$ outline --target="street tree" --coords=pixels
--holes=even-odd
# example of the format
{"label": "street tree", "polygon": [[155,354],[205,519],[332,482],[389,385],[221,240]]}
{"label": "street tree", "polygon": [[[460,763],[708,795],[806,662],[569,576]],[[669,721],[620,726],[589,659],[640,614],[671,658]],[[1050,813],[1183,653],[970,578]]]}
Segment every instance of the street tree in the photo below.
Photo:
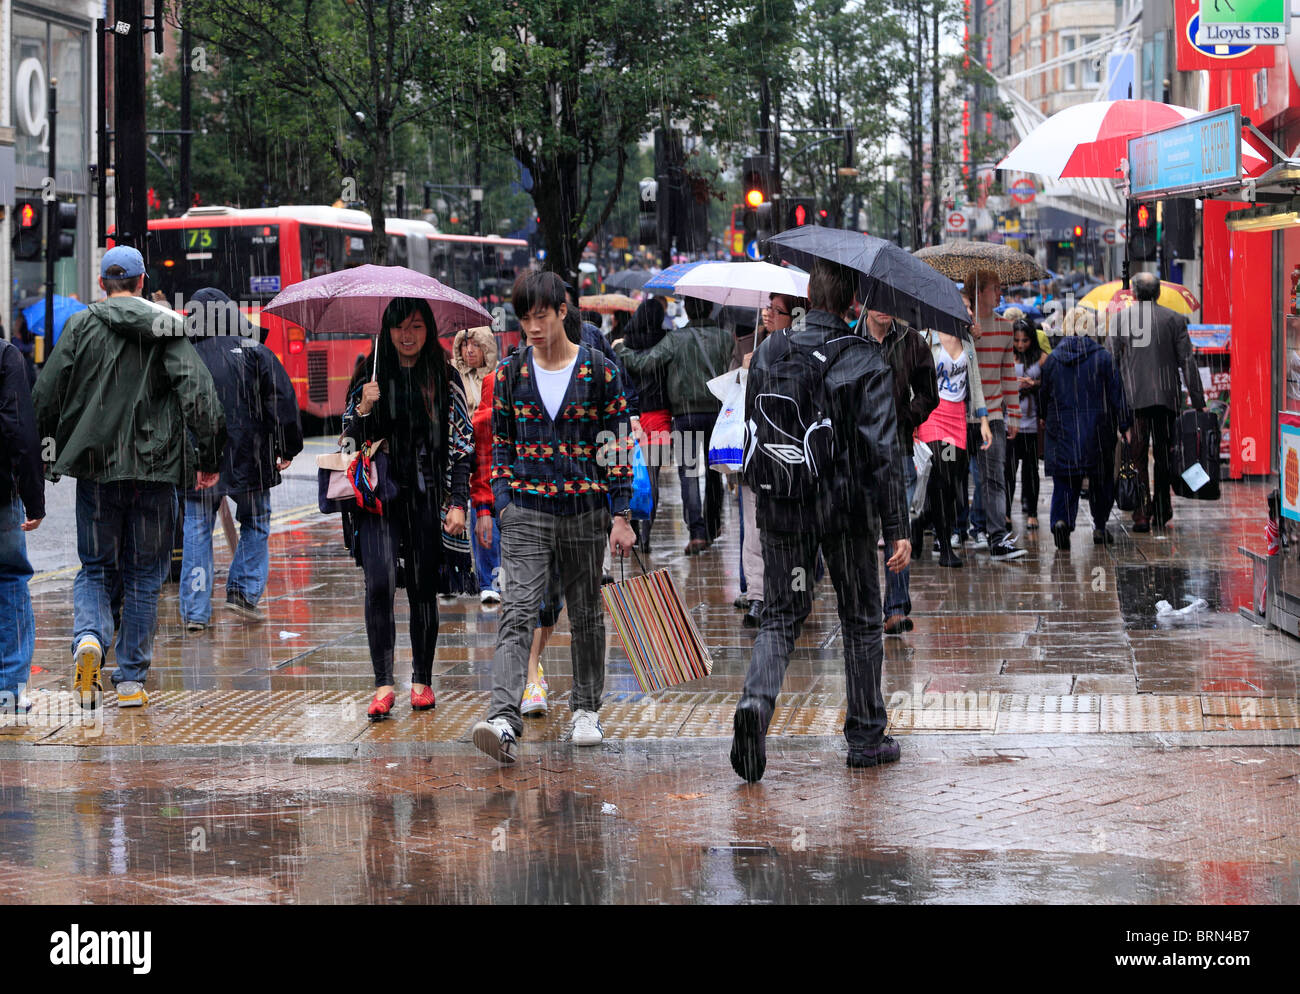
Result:
{"label": "street tree", "polygon": [[[450,0],[440,5],[439,20],[425,28],[435,40],[419,84],[432,105],[444,114],[454,107],[466,140],[506,148],[529,172],[546,250],[546,266],[573,280],[582,250],[612,213],[625,186],[631,147],[656,127],[703,121],[717,111],[715,61],[727,38],[727,28],[745,5],[738,0],[665,0],[657,5],[638,0],[605,0],[601,3],[575,4],[561,0],[520,0],[506,5],[493,0]],[[598,184],[597,175],[602,162],[612,166],[612,180]]]}
{"label": "street tree", "polygon": [[[268,85],[290,96],[335,131],[330,153],[337,169],[338,199],[365,202],[377,236],[385,230],[386,194],[394,167],[394,137],[431,112],[421,91],[417,70],[435,57],[433,45],[438,33],[429,28],[443,16],[444,5],[426,0],[186,0],[179,10],[197,44],[214,45],[229,58],[243,59],[256,66]],[[387,259],[387,238],[372,238],[371,261],[383,265]]]}

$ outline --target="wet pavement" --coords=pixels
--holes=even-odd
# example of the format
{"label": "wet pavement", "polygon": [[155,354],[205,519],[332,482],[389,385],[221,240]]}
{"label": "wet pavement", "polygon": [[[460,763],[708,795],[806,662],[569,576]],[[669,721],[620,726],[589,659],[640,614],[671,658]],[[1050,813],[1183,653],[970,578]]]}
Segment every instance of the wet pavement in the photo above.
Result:
{"label": "wet pavement", "polygon": [[[528,724],[520,766],[502,772],[467,744],[468,728],[485,710],[498,614],[467,598],[442,606],[434,713],[412,714],[401,695],[393,719],[375,726],[363,714],[373,683],[363,624],[361,575],[341,546],[337,519],[290,507],[279,518],[264,624],[250,624],[216,607],[210,631],[187,637],[178,621],[175,586],[164,589],[148,709],[132,713],[109,705],[88,718],[70,702],[71,571],[55,567],[32,586],[39,628],[33,682],[38,708],[26,725],[0,727],[0,900],[19,901],[337,902],[384,901],[1293,903],[1299,899],[1296,775],[1300,772],[1300,642],[1249,624],[1236,611],[1250,599],[1251,571],[1236,546],[1262,547],[1264,484],[1227,484],[1218,504],[1179,502],[1166,535],[1131,535],[1117,514],[1113,547],[1093,546],[1081,528],[1068,555],[1012,515],[1030,557],[1004,564],[967,549],[965,570],[943,570],[926,554],[912,567],[913,633],[885,640],[885,694],[904,752],[900,766],[852,774],[843,767],[843,647],[828,580],[822,583],[774,720],[768,775],[759,787],[740,786],[726,761],[727,740],[753,637],[731,604],[739,586],[738,515],[730,502],[724,537],[704,556],[685,558],[677,488],[668,477],[651,565],[670,570],[714,657],[713,676],[655,696],[642,695],[610,626],[604,748],[586,753],[561,744],[570,686],[566,619],[543,660],[552,689],[552,713]],[[1161,626],[1154,603],[1203,596],[1209,607],[1185,625]],[[399,597],[399,678],[407,659],[404,599]]]}

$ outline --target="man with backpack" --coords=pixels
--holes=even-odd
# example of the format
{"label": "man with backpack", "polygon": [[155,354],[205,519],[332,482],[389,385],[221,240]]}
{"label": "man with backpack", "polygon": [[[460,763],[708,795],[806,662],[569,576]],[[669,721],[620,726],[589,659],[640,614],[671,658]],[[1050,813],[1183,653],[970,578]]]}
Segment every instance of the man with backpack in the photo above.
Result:
{"label": "man with backpack", "polygon": [[213,523],[226,496],[234,502],[240,525],[238,543],[234,549],[226,583],[226,607],[236,614],[254,622],[264,620],[257,606],[269,578],[270,489],[281,483],[281,473],[304,448],[297,401],[289,376],[273,352],[256,340],[257,332],[223,291],[208,286],[195,292],[187,309],[186,329],[213,381],[226,417],[228,442],[215,488],[188,491],[183,497],[184,544],[179,599],[182,618],[188,633],[203,632],[210,624],[214,572],[212,538]]}
{"label": "man with backpack", "polygon": [[876,554],[878,528],[892,551],[886,566],[896,573],[907,567],[911,554],[892,372],[878,348],[852,333],[844,318],[853,305],[858,274],[837,264],[818,260],[811,270],[808,293],[810,309],[801,328],[766,339],[752,357],[746,395],[747,442],[743,469],[744,483],[755,491],[764,562],[766,603],[742,695],[735,714],[731,766],[748,783],[762,779],[766,763],[765,737],[795,641],[810,610],[817,552],[823,552],[836,592],[845,648],[848,766],[865,767],[898,761],[899,745],[884,733],[888,719],[880,687],[883,652],[880,586]]}
{"label": "man with backpack", "polygon": [[[119,245],[104,253],[99,284],[109,297],[72,316],[37,382],[33,398],[40,437],[55,442],[46,462],[47,479],[75,476],[77,545],[82,567],[73,584],[74,689],[83,708],[97,708],[102,701],[101,667],[116,628],[116,666],[113,675],[119,709],[147,705],[145,684],[151,661],[159,592],[169,568],[179,486],[204,490],[216,485],[226,439],[225,418],[211,375],[186,336],[182,317],[141,300],[145,271],[143,256],[133,247]],[[120,590],[120,624],[115,624],[113,605]]]}

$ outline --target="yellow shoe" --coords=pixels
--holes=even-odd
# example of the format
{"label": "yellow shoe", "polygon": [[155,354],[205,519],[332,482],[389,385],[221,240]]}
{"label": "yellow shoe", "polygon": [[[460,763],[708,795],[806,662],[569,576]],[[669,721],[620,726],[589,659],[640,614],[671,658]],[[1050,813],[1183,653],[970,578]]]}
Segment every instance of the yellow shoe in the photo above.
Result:
{"label": "yellow shoe", "polygon": [[147,706],[149,699],[142,683],[131,681],[124,681],[116,685],[118,708],[138,707]]}
{"label": "yellow shoe", "polygon": [[74,690],[83,709],[95,709],[101,705],[103,693],[101,670],[104,650],[95,636],[88,634],[81,638],[74,651],[75,668],[74,675]]}

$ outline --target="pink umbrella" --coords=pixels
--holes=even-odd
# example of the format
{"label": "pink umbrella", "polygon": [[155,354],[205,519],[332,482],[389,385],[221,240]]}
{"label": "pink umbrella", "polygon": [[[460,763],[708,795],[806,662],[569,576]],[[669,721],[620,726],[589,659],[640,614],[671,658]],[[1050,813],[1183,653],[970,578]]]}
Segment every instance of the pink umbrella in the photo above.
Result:
{"label": "pink umbrella", "polygon": [[[1155,131],[1203,113],[1190,108],[1144,100],[1118,100],[1078,104],[1055,114],[1032,130],[998,165],[998,169],[1044,174],[1056,178],[1118,178],[1121,159],[1127,156],[1127,140]],[[1248,175],[1267,166],[1267,160],[1242,140],[1243,171]]]}
{"label": "pink umbrella", "polygon": [[376,335],[381,327],[383,312],[392,299],[400,297],[421,298],[429,303],[439,335],[492,323],[492,316],[473,298],[430,277],[404,267],[364,265],[305,280],[282,290],[264,307],[264,311],[318,333],[346,332],[362,338]]}

